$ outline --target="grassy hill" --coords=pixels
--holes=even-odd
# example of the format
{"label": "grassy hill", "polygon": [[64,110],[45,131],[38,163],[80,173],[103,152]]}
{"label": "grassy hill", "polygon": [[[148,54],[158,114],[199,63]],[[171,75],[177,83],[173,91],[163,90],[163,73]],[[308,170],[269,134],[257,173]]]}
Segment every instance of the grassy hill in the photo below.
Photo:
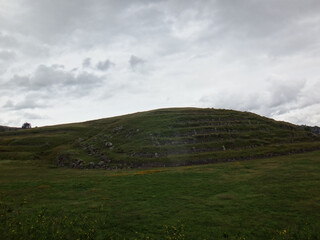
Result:
{"label": "grassy hill", "polygon": [[20,128],[16,128],[4,126],[0,126],[0,132],[14,131],[19,129]]}
{"label": "grassy hill", "polygon": [[283,122],[277,121],[251,113],[229,110],[190,108],[172,108],[170,109],[162,109],[80,123],[60,125],[0,133],[0,160],[18,160],[39,159],[46,163],[79,168],[96,167],[100,166],[107,169],[144,167],[173,166],[210,163],[276,156],[320,149],[320,137],[309,129]]}

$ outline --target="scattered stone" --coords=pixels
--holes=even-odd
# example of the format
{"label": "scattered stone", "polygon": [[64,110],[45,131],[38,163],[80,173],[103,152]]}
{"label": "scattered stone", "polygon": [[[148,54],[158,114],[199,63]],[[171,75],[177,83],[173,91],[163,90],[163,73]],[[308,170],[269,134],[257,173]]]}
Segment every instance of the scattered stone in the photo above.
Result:
{"label": "scattered stone", "polygon": [[83,160],[77,159],[75,160],[71,163],[70,163],[69,167],[73,168],[77,168],[80,169],[84,168],[85,162]]}
{"label": "scattered stone", "polygon": [[94,162],[90,162],[88,166],[88,168],[93,169],[91,168],[95,168],[95,163]]}
{"label": "scattered stone", "polygon": [[123,130],[124,127],[121,125],[117,127],[116,127],[111,131],[115,133],[116,133],[122,130]]}
{"label": "scattered stone", "polygon": [[105,163],[104,161],[100,161],[97,165],[97,166],[102,167],[106,164]]}

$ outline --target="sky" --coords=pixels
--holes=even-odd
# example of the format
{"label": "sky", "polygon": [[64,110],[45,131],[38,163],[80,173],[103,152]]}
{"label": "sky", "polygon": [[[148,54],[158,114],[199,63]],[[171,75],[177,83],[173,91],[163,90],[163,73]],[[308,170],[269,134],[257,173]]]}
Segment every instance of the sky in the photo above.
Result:
{"label": "sky", "polygon": [[83,121],[166,107],[186,107],[219,108],[253,112],[268,117],[297,124],[320,125],[320,0],[196,0],[53,0],[0,0],[0,125],[20,127],[24,122],[30,122],[34,126],[40,126]]}

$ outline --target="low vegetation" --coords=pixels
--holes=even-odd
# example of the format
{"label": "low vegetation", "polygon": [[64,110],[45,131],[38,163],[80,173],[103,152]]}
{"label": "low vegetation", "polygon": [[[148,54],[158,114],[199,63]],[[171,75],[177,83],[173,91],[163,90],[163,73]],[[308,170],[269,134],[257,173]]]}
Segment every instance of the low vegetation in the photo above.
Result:
{"label": "low vegetation", "polygon": [[163,109],[80,123],[38,128],[0,133],[0,160],[18,160],[39,159],[49,164],[79,168],[104,168],[109,169],[122,168],[178,166],[250,159],[290,154],[320,149],[320,136],[314,133],[312,129],[270,119],[251,113],[228,110],[187,108],[175,108],[171,109]]}
{"label": "low vegetation", "polygon": [[17,128],[9,127],[5,126],[0,126],[0,132],[15,131],[19,129]]}
{"label": "low vegetation", "polygon": [[64,168],[50,168],[43,166],[40,161],[0,161],[0,236],[4,239],[114,239],[260,239],[294,239],[299,240],[320,239],[320,180],[320,151],[315,152],[263,159],[193,166],[185,166],[168,168],[121,170],[106,171],[101,169],[83,170]]}
{"label": "low vegetation", "polygon": [[226,110],[187,108],[163,109],[87,122],[29,129],[8,129],[0,134],[0,239],[10,240],[23,239],[93,239],[97,240],[116,239],[227,239],[248,240],[252,239],[295,240],[320,239],[320,138],[314,128],[303,127],[262,117],[251,113]]}

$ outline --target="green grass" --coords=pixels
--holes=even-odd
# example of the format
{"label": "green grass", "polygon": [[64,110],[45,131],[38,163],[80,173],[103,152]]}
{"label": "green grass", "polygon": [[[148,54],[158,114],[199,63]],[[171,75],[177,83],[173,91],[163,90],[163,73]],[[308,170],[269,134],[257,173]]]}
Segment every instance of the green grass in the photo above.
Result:
{"label": "green grass", "polygon": [[42,160],[0,160],[0,239],[150,239],[320,239],[320,151],[307,153],[265,159],[182,167],[108,171],[100,169],[82,170],[63,168],[54,168],[44,164]]}
{"label": "green grass", "polygon": [[[0,139],[0,239],[155,239],[320,239],[320,137],[312,133],[310,129],[262,117],[252,113],[217,109],[175,108],[157,110],[86,122],[20,130],[9,128],[1,128]],[[63,158],[67,166],[78,158],[87,163],[105,160],[108,169],[119,170],[57,168],[56,160]],[[112,148],[105,145],[112,141]]]}

